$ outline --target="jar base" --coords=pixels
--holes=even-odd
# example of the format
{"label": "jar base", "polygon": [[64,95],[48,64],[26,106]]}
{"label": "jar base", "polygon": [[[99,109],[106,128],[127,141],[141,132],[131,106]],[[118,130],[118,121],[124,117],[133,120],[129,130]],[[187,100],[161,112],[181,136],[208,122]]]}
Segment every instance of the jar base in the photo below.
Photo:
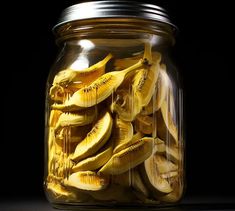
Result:
{"label": "jar base", "polygon": [[103,211],[112,209],[113,211],[115,208],[115,211],[123,211],[132,209],[133,210],[139,210],[148,209],[149,211],[153,210],[160,209],[172,208],[180,204],[178,203],[180,202],[174,203],[165,203],[153,204],[129,203],[122,203],[124,204],[112,202],[100,203],[91,204],[85,203],[74,203],[68,202],[66,203],[52,203],[52,207],[56,209],[65,210],[75,210],[90,211],[99,209]]}

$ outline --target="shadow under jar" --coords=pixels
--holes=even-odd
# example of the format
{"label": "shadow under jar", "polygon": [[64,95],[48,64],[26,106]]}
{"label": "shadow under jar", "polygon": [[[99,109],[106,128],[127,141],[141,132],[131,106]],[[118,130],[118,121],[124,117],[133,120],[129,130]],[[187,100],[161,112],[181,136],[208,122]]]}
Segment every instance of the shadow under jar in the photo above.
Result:
{"label": "shadow under jar", "polygon": [[48,199],[55,208],[103,207],[122,206],[128,207],[157,206],[164,206],[177,203],[182,197],[184,186],[184,162],[183,111],[183,95],[179,80],[179,74],[169,55],[170,48],[174,43],[174,35],[175,27],[169,20],[165,10],[155,5],[135,3],[126,1],[98,1],[78,4],[65,9],[59,22],[54,28],[57,43],[60,48],[60,52],[51,70],[48,78],[46,96],[45,147],[45,164],[44,187]]}

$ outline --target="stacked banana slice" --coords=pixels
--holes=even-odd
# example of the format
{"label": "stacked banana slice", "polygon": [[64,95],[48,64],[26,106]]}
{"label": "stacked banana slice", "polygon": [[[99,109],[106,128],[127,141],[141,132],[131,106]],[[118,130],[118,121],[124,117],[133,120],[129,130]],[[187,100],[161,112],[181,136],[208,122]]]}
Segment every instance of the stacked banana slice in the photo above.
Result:
{"label": "stacked banana slice", "polygon": [[[55,77],[49,92],[49,97],[53,103],[50,108],[50,116],[48,126],[48,174],[46,182],[46,187],[52,198],[74,202],[108,201],[123,202],[142,202],[146,203],[175,202],[180,199],[182,192],[182,148],[177,123],[175,103],[176,99],[173,90],[173,85],[167,71],[166,65],[162,63],[162,58],[160,52],[153,52],[150,44],[146,43],[142,55],[119,59],[109,54],[101,61],[83,70],[75,70],[70,68],[60,71]],[[114,71],[110,71],[107,67],[108,62]]]}

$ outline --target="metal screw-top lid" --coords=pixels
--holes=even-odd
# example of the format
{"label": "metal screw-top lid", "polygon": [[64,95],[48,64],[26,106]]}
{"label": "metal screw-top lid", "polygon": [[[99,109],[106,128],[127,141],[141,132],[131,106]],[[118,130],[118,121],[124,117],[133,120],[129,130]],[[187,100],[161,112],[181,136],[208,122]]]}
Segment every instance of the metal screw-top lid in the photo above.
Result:
{"label": "metal screw-top lid", "polygon": [[54,28],[54,29],[60,26],[69,22],[80,20],[85,20],[97,18],[134,18],[150,20],[168,24],[175,28],[177,27],[172,24],[165,10],[157,5],[151,4],[142,3],[130,1],[123,1],[108,0],[104,1],[98,1],[88,2],[76,4],[67,8],[63,11],[58,23]]}

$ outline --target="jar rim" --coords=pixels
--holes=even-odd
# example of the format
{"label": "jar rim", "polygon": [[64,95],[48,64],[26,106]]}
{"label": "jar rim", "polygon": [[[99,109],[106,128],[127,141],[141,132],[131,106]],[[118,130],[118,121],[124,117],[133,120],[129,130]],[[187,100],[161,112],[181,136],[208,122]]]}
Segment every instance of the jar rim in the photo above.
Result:
{"label": "jar rim", "polygon": [[104,1],[96,1],[80,3],[70,6],[63,10],[58,22],[53,28],[53,32],[59,27],[67,23],[83,20],[110,18],[133,18],[153,21],[158,22],[169,25],[175,32],[178,28],[171,22],[167,13],[165,9],[157,5],[125,0],[118,1],[112,0],[106,0]]}

